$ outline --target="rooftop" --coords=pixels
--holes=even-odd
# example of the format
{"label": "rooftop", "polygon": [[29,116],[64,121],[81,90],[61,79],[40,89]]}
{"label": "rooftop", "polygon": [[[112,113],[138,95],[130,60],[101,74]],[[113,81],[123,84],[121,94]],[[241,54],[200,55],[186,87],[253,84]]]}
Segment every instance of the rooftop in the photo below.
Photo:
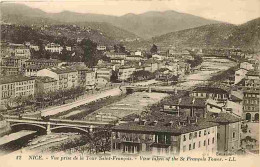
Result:
{"label": "rooftop", "polygon": [[1,84],[13,83],[18,82],[32,80],[34,80],[34,78],[30,77],[28,77],[20,75],[15,75],[13,76],[5,76],[1,78],[0,83]]}
{"label": "rooftop", "polygon": [[249,71],[248,71],[246,75],[249,76],[260,76],[259,73],[259,71],[251,70]]}
{"label": "rooftop", "polygon": [[55,63],[59,63],[62,61],[55,59],[30,59],[25,62],[47,62],[45,63],[50,62],[51,64],[51,62]]}
{"label": "rooftop", "polygon": [[53,78],[46,76],[38,76],[35,78],[37,83],[37,81],[40,82],[46,83],[58,81]]}
{"label": "rooftop", "polygon": [[223,89],[221,86],[221,88],[216,85],[212,85],[212,86],[201,87],[197,87],[194,89],[192,90],[198,92],[215,93],[228,93],[228,89],[223,87]]}
{"label": "rooftop", "polygon": [[51,68],[46,68],[49,70],[54,72],[58,74],[67,73],[73,72],[77,72],[78,71],[74,68],[70,67],[49,67]]}
{"label": "rooftop", "polygon": [[184,116],[185,117],[179,117],[168,114],[155,112],[151,115],[145,117],[141,119],[138,120],[140,121],[135,121],[119,125],[114,127],[113,129],[116,130],[120,130],[124,131],[127,130],[131,131],[152,132],[163,132],[177,134],[182,134],[200,130],[203,129],[216,126],[218,125],[216,122],[208,121],[208,119],[192,117],[188,117]]}
{"label": "rooftop", "polygon": [[189,96],[185,96],[183,97],[178,97],[180,98],[172,97],[170,98],[166,101],[162,103],[165,105],[177,105],[181,106],[194,107],[205,107],[206,101],[206,99],[198,98],[194,98]]}

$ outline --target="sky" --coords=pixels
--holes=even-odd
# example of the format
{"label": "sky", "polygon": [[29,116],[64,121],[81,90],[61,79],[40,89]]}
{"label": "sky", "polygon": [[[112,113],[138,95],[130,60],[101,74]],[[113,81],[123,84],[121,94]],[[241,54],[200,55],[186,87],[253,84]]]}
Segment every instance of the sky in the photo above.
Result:
{"label": "sky", "polygon": [[[211,19],[227,22],[235,24],[241,24],[253,19],[260,17],[260,0],[54,0],[37,0],[25,0],[27,1],[20,0],[16,0],[15,2],[24,4],[31,7],[40,9],[46,12],[57,13],[65,10],[70,11],[81,13],[91,13],[120,16],[129,13],[140,14],[149,11],[159,11],[174,10],[178,12],[187,13],[206,18]],[[14,1],[10,0],[6,0],[9,1]]]}

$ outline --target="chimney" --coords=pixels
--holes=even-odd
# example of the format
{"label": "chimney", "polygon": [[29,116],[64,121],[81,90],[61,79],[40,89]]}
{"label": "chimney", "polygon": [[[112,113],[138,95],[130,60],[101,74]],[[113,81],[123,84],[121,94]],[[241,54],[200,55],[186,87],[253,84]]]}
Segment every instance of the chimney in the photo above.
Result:
{"label": "chimney", "polygon": [[174,91],[176,96],[178,93],[177,89],[176,90],[176,87]]}
{"label": "chimney", "polygon": [[179,106],[182,100],[182,98],[179,98],[178,103]]}
{"label": "chimney", "polygon": [[191,122],[190,117],[187,117],[187,124],[190,124]]}
{"label": "chimney", "polygon": [[140,125],[145,125],[147,121],[146,120],[142,120],[138,123],[140,123]]}
{"label": "chimney", "polygon": [[196,103],[195,102],[195,98],[192,99],[192,104]]}

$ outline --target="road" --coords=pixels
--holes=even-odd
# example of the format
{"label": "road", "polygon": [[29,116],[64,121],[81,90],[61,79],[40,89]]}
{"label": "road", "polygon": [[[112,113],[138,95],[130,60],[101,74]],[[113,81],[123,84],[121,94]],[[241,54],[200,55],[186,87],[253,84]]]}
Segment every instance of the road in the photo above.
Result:
{"label": "road", "polygon": [[57,114],[61,112],[63,112],[78,106],[92,102],[105,97],[112,96],[116,96],[121,94],[121,92],[119,88],[112,88],[114,89],[106,90],[105,91],[95,94],[91,95],[87,95],[84,99],[78,100],[74,102],[58,106],[56,106],[39,111],[31,113],[27,113],[22,116],[31,116],[36,117],[45,116],[49,116]]}

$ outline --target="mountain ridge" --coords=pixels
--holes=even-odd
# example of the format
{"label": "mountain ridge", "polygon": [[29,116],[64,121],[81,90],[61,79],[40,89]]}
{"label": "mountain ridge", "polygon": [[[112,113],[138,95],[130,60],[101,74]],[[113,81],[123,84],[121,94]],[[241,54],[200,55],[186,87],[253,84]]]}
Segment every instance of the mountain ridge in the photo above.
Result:
{"label": "mountain ridge", "polygon": [[[69,11],[64,11],[57,13],[48,13],[36,8],[31,8],[27,6],[20,4],[14,4],[16,5],[8,4],[3,4],[1,8],[2,13],[7,14],[14,14],[18,13],[18,15],[29,15],[30,17],[39,16],[52,19],[61,22],[105,22],[117,27],[125,30],[135,34],[140,37],[147,39],[152,38],[150,37],[161,35],[166,33],[200,26],[215,23],[220,23],[220,21],[211,20],[189,14],[177,12],[172,10],[164,11],[163,12],[157,11],[150,11],[140,14],[133,14],[131,13],[120,16],[106,15],[100,14],[84,13],[80,13]],[[23,11],[25,7],[27,11]]]}

